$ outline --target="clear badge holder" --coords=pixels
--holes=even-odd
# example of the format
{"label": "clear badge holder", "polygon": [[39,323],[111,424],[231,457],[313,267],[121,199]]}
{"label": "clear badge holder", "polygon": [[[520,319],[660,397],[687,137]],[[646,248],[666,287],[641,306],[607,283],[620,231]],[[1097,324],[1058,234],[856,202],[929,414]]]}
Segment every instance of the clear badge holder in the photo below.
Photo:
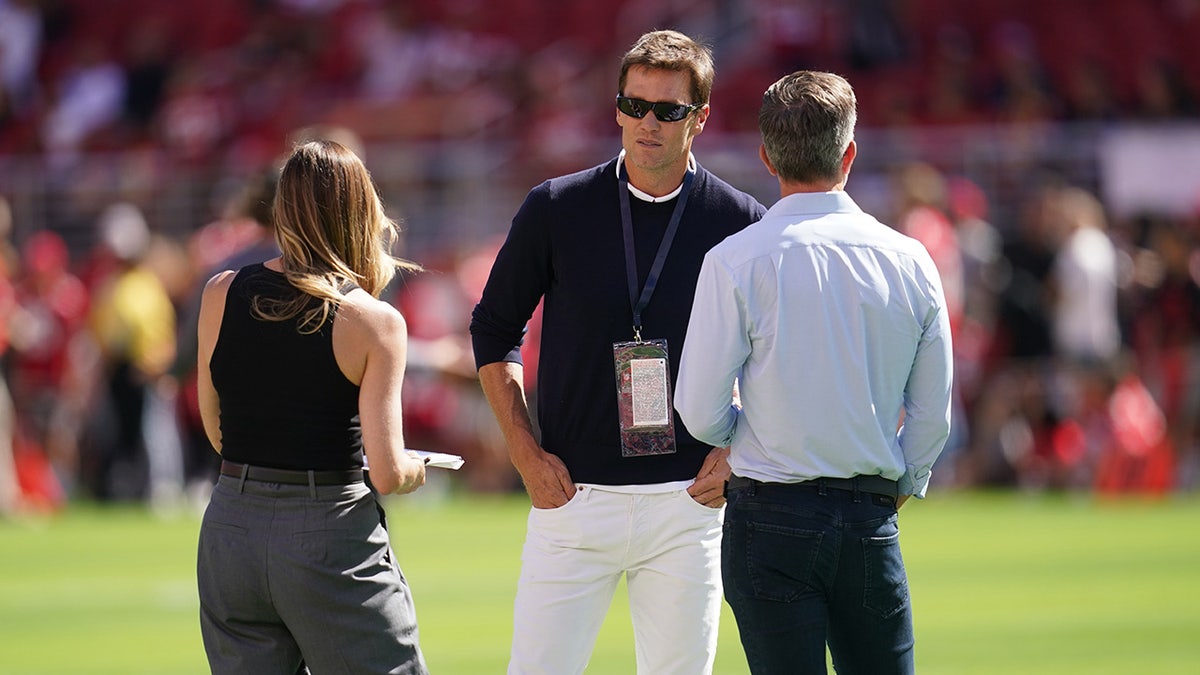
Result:
{"label": "clear badge holder", "polygon": [[622,457],[631,457],[670,454],[676,451],[668,353],[666,339],[613,343],[622,452]]}

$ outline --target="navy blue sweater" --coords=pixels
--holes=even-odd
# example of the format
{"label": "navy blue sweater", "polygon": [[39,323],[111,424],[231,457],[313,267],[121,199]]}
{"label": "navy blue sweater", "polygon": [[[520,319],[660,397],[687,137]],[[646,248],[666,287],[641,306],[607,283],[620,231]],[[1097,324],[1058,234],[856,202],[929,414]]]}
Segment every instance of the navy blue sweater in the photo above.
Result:
{"label": "navy blue sweater", "polygon": [[[613,485],[667,482],[694,478],[711,447],[691,437],[675,415],[676,454],[623,458],[621,452],[612,343],[633,340],[632,313],[626,276],[615,158],[601,166],[547,181],[531,190],[513,220],[510,232],[496,259],[480,301],[473,311],[470,328],[477,367],[501,361],[518,361],[525,327],[540,300],[544,299],[540,360],[537,378],[537,412],[543,449],[562,457],[574,481]],[[652,299],[643,313],[642,339],[667,339],[673,387],[693,299],[695,282],[705,253],[715,244],[762,217],[766,210],[760,203],[699,166],[683,216]],[[677,200],[654,204],[630,196],[640,293]]]}

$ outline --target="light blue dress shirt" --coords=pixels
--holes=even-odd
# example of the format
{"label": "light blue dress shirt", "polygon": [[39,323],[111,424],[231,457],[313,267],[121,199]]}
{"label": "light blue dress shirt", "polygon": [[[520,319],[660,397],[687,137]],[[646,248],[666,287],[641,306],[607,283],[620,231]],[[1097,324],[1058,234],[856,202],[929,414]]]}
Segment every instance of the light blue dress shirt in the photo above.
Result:
{"label": "light blue dress shirt", "polygon": [[[940,277],[924,246],[864,213],[845,191],[788,195],[771,207],[761,221],[726,239],[707,254],[701,270],[680,365],[674,402],[684,424],[696,438],[716,446],[731,446],[730,464],[735,475],[767,482],[797,482],[814,478],[877,474],[898,481],[900,493],[924,497],[934,462],[944,446],[950,430],[952,355],[950,324]],[[740,394],[741,409],[730,404],[735,380]]]}

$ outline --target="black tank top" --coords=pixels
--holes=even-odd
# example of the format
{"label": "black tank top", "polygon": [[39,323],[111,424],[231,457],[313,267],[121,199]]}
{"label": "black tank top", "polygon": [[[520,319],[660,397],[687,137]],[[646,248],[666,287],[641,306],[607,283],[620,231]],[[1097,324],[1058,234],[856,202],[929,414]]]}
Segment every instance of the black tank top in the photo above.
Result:
{"label": "black tank top", "polygon": [[250,310],[253,296],[286,297],[298,293],[281,274],[256,263],[239,270],[229,288],[220,330],[210,363],[213,383],[220,400],[220,427],[223,457],[230,461],[275,468],[309,470],[360,468],[363,464],[361,430],[358,413],[359,387],[347,380],[338,367],[332,348],[332,315],[316,333],[300,334],[297,320],[267,321],[256,318]]}

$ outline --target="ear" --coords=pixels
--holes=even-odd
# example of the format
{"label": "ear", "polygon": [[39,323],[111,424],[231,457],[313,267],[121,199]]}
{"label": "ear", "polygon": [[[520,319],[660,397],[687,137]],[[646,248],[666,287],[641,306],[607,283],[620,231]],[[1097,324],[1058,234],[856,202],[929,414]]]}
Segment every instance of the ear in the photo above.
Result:
{"label": "ear", "polygon": [[710,108],[709,104],[705,104],[698,112],[698,113],[693,124],[693,135],[699,135],[703,130],[710,112]]}
{"label": "ear", "polygon": [[759,157],[767,169],[771,176],[779,176],[777,171],[771,162],[766,151],[765,144],[760,144],[759,151]]}
{"label": "ear", "polygon": [[846,151],[843,156],[842,161],[841,172],[844,180],[849,174],[857,153],[856,142],[852,140],[848,146]]}

